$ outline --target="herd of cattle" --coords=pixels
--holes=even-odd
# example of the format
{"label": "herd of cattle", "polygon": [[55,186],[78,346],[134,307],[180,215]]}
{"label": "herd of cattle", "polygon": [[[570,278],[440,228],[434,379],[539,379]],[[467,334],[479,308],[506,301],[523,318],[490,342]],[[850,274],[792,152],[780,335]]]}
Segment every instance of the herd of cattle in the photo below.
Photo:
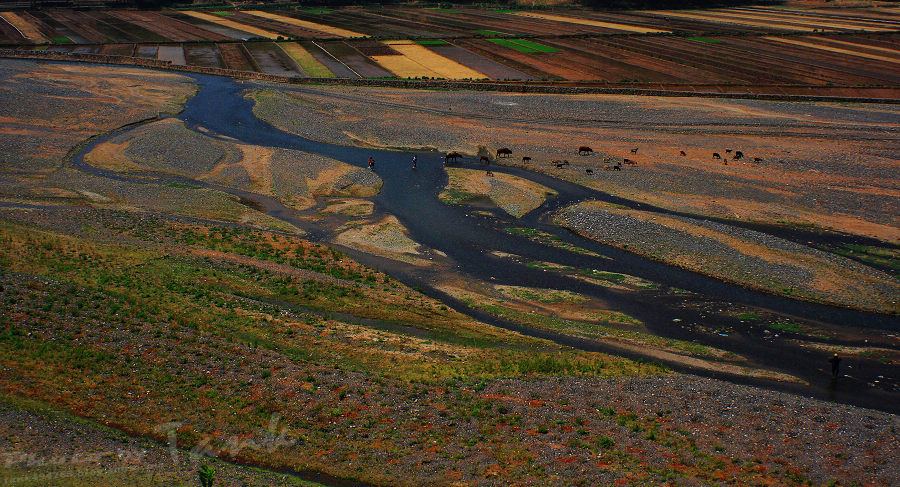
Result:
{"label": "herd of cattle", "polygon": [[[614,163],[611,157],[604,158],[604,170],[622,171],[623,165],[631,165],[636,166],[637,162],[629,158],[622,158],[622,160]],[[733,150],[728,148],[725,149],[726,157],[724,158],[717,152],[713,152],[712,159],[723,161],[724,165],[728,165],[728,157],[735,161],[745,159],[744,153],[740,150]],[[444,157],[444,165],[458,162],[462,155],[455,151],[447,153]],[[513,151],[506,147],[497,149],[496,154],[497,159],[511,157]],[[579,146],[577,152],[578,156],[588,156],[593,154],[594,150],[588,146]],[[570,165],[569,160],[552,160],[549,165],[554,165],[558,168],[564,168]],[[491,159],[486,155],[481,155],[479,161],[481,165],[487,166],[491,164]],[[532,158],[528,156],[522,156],[522,163],[525,164],[532,162]],[[759,163],[764,160],[759,157],[755,157],[751,160],[755,163]],[[586,174],[591,175],[595,172],[592,168],[585,169]],[[638,153],[639,148],[633,148],[629,150],[633,155]],[[683,150],[679,150],[680,157],[686,157],[687,153]],[[492,171],[488,170],[488,175],[492,175]]]}

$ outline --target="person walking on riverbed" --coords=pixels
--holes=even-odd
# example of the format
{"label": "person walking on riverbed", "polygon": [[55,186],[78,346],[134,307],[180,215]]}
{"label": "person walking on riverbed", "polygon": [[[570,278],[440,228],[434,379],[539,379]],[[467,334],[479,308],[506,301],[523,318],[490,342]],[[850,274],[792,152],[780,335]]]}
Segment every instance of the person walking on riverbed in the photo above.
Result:
{"label": "person walking on riverbed", "polygon": [[373,158],[371,157],[369,157],[368,162],[369,168],[372,170],[374,170],[375,166],[375,162]]}
{"label": "person walking on riverbed", "polygon": [[831,363],[831,373],[832,379],[837,379],[839,375],[839,366],[841,359],[836,352],[828,361]]}
{"label": "person walking on riverbed", "polygon": [[415,169],[417,168],[417,157],[415,154],[412,158],[412,168]]}

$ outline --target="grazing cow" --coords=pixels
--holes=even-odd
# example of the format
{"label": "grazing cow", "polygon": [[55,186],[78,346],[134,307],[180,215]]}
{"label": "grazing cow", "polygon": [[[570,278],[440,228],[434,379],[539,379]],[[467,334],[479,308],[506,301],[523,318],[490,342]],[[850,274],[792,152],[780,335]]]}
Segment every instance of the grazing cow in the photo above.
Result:
{"label": "grazing cow", "polygon": [[557,163],[556,167],[559,168],[564,168],[566,165],[562,163]]}
{"label": "grazing cow", "polygon": [[581,155],[589,155],[593,153],[593,149],[587,146],[580,146],[578,150],[578,154]]}
{"label": "grazing cow", "polygon": [[719,153],[715,152],[714,152],[712,156],[713,159],[721,159],[721,155]]}
{"label": "grazing cow", "polygon": [[493,177],[494,175],[493,173],[489,168],[486,172],[486,176]]}
{"label": "grazing cow", "polygon": [[732,151],[732,149],[728,148],[726,149],[726,153],[731,153]]}
{"label": "grazing cow", "polygon": [[627,158],[624,158],[623,161],[624,164],[629,165],[637,165],[637,162]]}
{"label": "grazing cow", "polygon": [[621,171],[622,167],[620,164],[617,164],[611,168],[616,171]]}
{"label": "grazing cow", "polygon": [[744,155],[741,150],[740,152],[739,150],[734,153],[733,159],[736,160],[742,159],[744,156]]}
{"label": "grazing cow", "polygon": [[753,160],[753,162],[757,163],[762,162],[762,158],[758,157],[754,157]]}
{"label": "grazing cow", "polygon": [[460,156],[460,154],[456,152],[451,152],[446,154],[445,159],[445,163],[456,162]]}
{"label": "grazing cow", "polygon": [[682,157],[686,156],[686,153],[683,149],[682,151],[681,149],[680,154]]}
{"label": "grazing cow", "polygon": [[523,163],[527,163],[531,161],[532,159],[531,157],[527,156],[523,156],[522,161]]}
{"label": "grazing cow", "polygon": [[638,152],[638,148],[634,148],[629,151],[633,154],[636,154]]}
{"label": "grazing cow", "polygon": [[490,161],[489,157],[485,156],[481,156],[480,159],[480,164],[485,165],[489,165],[491,161]]}
{"label": "grazing cow", "polygon": [[503,157],[509,157],[512,153],[512,151],[508,148],[503,147],[497,150],[496,154],[498,158]]}
{"label": "grazing cow", "polygon": [[594,171],[591,169],[586,169],[586,174],[589,175],[593,175]]}

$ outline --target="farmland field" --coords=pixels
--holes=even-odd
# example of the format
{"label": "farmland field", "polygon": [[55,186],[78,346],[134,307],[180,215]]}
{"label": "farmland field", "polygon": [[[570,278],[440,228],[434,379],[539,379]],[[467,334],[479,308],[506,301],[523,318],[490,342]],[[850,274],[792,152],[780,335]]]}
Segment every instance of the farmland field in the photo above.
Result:
{"label": "farmland field", "polygon": [[[566,9],[548,11],[390,7],[386,8],[165,10],[154,12],[119,10],[74,11],[62,9],[4,12],[0,16],[0,44],[24,47],[49,43],[56,52],[113,52],[96,44],[135,44],[131,55],[148,58],[152,43],[182,43],[189,54],[192,42],[212,41],[212,52],[190,58],[186,64],[266,73],[286,77],[477,79],[585,84],[591,86],[736,93],[892,97],[900,85],[900,70],[895,69],[900,53],[900,21],[884,9],[818,9],[743,7],[705,10],[586,11]],[[157,59],[181,63],[173,48],[166,47]],[[262,39],[282,42],[280,51],[271,49]],[[54,45],[79,46],[72,50],[56,49]],[[292,53],[283,50],[286,45],[301,46]]]}
{"label": "farmland field", "polygon": [[859,3],[789,0],[787,4],[691,10],[589,10],[551,5],[488,7],[221,5],[153,10],[106,8],[23,8],[0,12],[0,484],[25,487],[185,487],[194,485],[343,487],[386,486],[900,485],[900,92],[900,12]]}

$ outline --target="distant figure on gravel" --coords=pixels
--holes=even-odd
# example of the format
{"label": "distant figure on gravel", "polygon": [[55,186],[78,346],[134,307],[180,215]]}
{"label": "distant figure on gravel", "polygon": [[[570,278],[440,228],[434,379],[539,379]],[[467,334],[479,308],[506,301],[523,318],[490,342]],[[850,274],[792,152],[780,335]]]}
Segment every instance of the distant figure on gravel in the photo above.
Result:
{"label": "distant figure on gravel", "polygon": [[369,157],[368,162],[369,168],[372,170],[374,170],[375,166],[375,162],[373,158],[371,157]]}
{"label": "distant figure on gravel", "polygon": [[417,168],[417,157],[415,154],[412,158],[412,168],[415,169]]}
{"label": "distant figure on gravel", "polygon": [[831,371],[832,379],[837,379],[839,376],[839,366],[841,359],[836,352],[828,361],[831,363]]}

